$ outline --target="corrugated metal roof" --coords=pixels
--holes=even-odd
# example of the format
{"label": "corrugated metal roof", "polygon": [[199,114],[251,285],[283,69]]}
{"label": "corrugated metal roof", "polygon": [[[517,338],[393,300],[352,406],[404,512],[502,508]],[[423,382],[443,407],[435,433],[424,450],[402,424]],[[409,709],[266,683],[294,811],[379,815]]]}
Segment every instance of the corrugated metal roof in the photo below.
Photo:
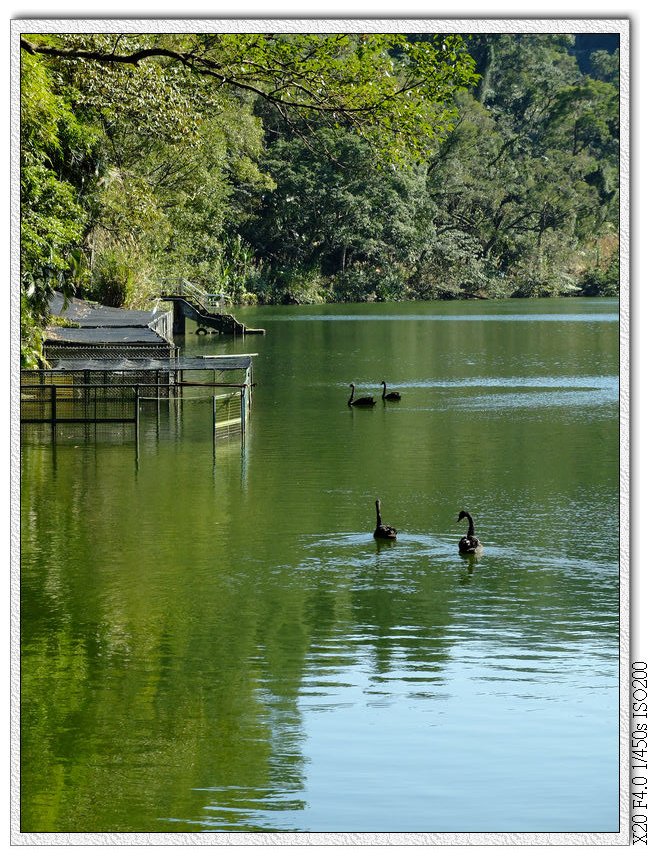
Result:
{"label": "corrugated metal roof", "polygon": [[168,341],[147,326],[135,327],[115,327],[111,326],[93,327],[55,327],[47,327],[46,336],[47,340],[69,345],[128,344],[141,343],[152,344],[169,345]]}
{"label": "corrugated metal roof", "polygon": [[110,327],[115,328],[140,326],[147,327],[164,313],[160,311],[133,310],[104,306],[100,304],[76,298],[71,299],[66,302],[62,293],[55,292],[49,304],[50,312],[54,315],[62,317],[86,327]]}
{"label": "corrugated metal roof", "polygon": [[120,371],[159,370],[163,371],[178,370],[244,370],[250,368],[252,364],[252,356],[226,356],[216,357],[183,357],[173,361],[152,358],[78,359],[63,358],[51,360],[52,370],[85,371]]}

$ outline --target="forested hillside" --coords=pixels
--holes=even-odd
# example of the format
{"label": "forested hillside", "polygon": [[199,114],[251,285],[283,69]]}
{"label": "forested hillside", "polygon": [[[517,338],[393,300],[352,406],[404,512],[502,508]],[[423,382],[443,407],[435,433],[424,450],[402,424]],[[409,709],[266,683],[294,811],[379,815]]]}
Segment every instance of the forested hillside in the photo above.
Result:
{"label": "forested hillside", "polygon": [[617,293],[618,289],[618,52],[600,48],[590,53],[588,36],[537,35],[414,36],[345,34],[62,35],[25,36],[21,53],[21,314],[23,363],[37,362],[49,294],[55,289],[115,305],[145,306],[173,279],[184,277],[208,291],[229,293],[237,304]]}

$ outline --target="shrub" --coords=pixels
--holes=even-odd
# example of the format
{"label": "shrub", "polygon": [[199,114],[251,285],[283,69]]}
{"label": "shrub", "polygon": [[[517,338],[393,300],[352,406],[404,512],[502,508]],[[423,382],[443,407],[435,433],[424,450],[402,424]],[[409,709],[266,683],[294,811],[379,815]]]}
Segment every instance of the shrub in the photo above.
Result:
{"label": "shrub", "polygon": [[618,258],[613,257],[605,267],[597,266],[586,271],[582,275],[580,279],[579,286],[583,295],[588,296],[618,296],[620,289],[620,275]]}
{"label": "shrub", "polygon": [[116,307],[128,306],[133,299],[137,280],[137,270],[129,251],[119,248],[102,250],[97,256],[93,266],[91,294],[94,300],[106,305]]}

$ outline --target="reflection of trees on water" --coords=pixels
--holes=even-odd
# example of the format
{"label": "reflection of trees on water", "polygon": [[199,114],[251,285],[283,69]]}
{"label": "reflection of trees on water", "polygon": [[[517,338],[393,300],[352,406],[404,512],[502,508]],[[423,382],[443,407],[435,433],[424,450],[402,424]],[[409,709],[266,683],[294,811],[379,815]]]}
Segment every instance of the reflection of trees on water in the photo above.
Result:
{"label": "reflection of trees on water", "polygon": [[[307,700],[346,686],[351,672],[361,670],[372,688],[398,690],[407,695],[434,698],[444,693],[447,665],[468,612],[477,627],[509,626],[538,640],[552,639],[553,624],[545,614],[551,594],[557,611],[556,639],[579,639],[579,633],[567,633],[566,621],[576,606],[569,587],[540,586],[530,587],[523,562],[509,571],[490,571],[489,549],[480,564],[454,559],[434,567],[420,562],[398,574],[389,559],[378,567],[370,555],[351,579],[287,577],[258,584],[252,574],[230,579],[237,562],[224,560],[210,583],[202,579],[168,580],[161,585],[126,578],[120,586],[93,586],[90,570],[85,594],[64,572],[48,583],[43,571],[26,575],[23,592],[23,817],[25,830],[92,831],[193,831],[203,828],[237,829],[292,828],[291,813],[304,808],[304,736],[301,713]],[[591,586],[590,601],[598,606],[598,595]]]}
{"label": "reflection of trees on water", "polygon": [[[274,440],[268,448],[252,447],[244,483],[240,450],[214,453],[201,432],[188,448],[163,440],[150,450],[145,440],[137,478],[119,446],[26,448],[23,455],[22,525],[24,542],[22,602],[22,814],[24,831],[192,831],[204,828],[293,829],[292,816],[305,807],[305,711],[336,711],[336,702],[360,687],[397,698],[442,696],[461,641],[470,636],[479,659],[487,638],[507,632],[514,646],[562,645],[578,653],[585,637],[616,641],[618,591],[609,562],[608,538],[616,537],[616,490],[607,461],[611,436],[606,421],[593,421],[591,448],[575,447],[576,428],[568,423],[541,424],[537,415],[518,415],[506,463],[501,464],[504,428],[496,415],[438,419],[436,413],[414,413],[420,442],[413,455],[400,449],[399,414],[356,418],[358,438],[336,390],[326,389],[327,436],[321,433],[313,393],[284,384],[295,426],[268,418],[263,433]],[[410,483],[435,492],[436,501],[411,518],[420,526],[445,526],[458,477],[442,473],[443,462],[456,463],[480,435],[482,458],[471,474],[478,491],[500,478],[480,525],[486,551],[480,563],[459,559],[450,521],[449,554],[412,547],[401,533],[395,550],[377,550],[371,537],[374,492],[365,503],[349,490],[379,486],[394,509]],[[576,531],[565,515],[574,513],[586,491],[596,517],[585,561],[572,548]],[[438,340],[406,340],[406,351],[432,351],[431,366],[457,331],[449,329]],[[526,454],[551,433],[553,469]],[[255,398],[258,411],[285,392],[270,385]],[[342,380],[343,369],[328,367],[309,373],[319,381]],[[376,454],[399,453],[399,471],[391,475]],[[342,532],[368,524],[368,537],[340,542]],[[304,536],[321,539],[324,525],[338,541],[310,548]],[[278,525],[277,498],[289,478],[296,489],[282,501],[282,523]],[[319,451],[327,474],[309,457]]]}
{"label": "reflection of trees on water", "polygon": [[441,677],[449,647],[445,634],[451,620],[449,614],[449,591],[438,586],[431,592],[431,575],[424,575],[413,583],[400,586],[390,574],[376,575],[371,585],[351,590],[351,605],[355,628],[363,633],[366,650],[372,657],[375,681],[380,681],[383,676],[408,676],[409,672],[428,672],[430,676]]}
{"label": "reflection of trees on water", "polygon": [[300,709],[301,694],[344,681],[348,667],[361,655],[372,654],[375,675],[389,675],[395,660],[413,666],[441,666],[445,657],[436,635],[442,633],[440,600],[430,608],[439,621],[433,628],[412,628],[414,618],[421,615],[416,594],[406,595],[388,583],[357,592],[352,585],[267,585],[257,591],[224,581],[211,587],[168,582],[162,595],[153,587],[132,581],[106,591],[88,589],[84,603],[63,578],[56,594],[35,575],[26,578],[23,595],[23,818],[25,831],[191,831],[202,828],[292,828],[289,812],[304,806],[303,736]]}

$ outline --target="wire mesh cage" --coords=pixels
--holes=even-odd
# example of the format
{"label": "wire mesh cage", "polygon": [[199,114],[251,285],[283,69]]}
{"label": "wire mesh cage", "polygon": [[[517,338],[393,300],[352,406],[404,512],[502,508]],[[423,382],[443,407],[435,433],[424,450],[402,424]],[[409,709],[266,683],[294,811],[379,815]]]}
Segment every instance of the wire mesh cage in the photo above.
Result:
{"label": "wire mesh cage", "polygon": [[21,421],[60,423],[67,422],[135,422],[138,398],[148,396],[159,397],[160,389],[168,389],[168,377],[161,376],[160,371],[103,371],[92,370],[74,371],[52,370],[26,370],[21,372]]}
{"label": "wire mesh cage", "polygon": [[239,429],[243,428],[243,421],[245,417],[245,403],[241,393],[237,391],[221,394],[215,394],[213,397],[213,428],[215,436],[225,435],[229,434],[233,429]]}
{"label": "wire mesh cage", "polygon": [[161,406],[174,404],[179,411],[186,400],[213,399],[213,433],[239,427],[244,430],[251,404],[252,368],[250,355],[231,356],[185,358],[170,364],[150,359],[123,358],[108,367],[103,359],[84,359],[68,360],[60,367],[21,371],[21,422],[50,425],[53,435],[59,425],[86,424],[133,424],[137,436],[142,408],[145,418],[149,415],[148,409],[154,402],[158,419]]}

